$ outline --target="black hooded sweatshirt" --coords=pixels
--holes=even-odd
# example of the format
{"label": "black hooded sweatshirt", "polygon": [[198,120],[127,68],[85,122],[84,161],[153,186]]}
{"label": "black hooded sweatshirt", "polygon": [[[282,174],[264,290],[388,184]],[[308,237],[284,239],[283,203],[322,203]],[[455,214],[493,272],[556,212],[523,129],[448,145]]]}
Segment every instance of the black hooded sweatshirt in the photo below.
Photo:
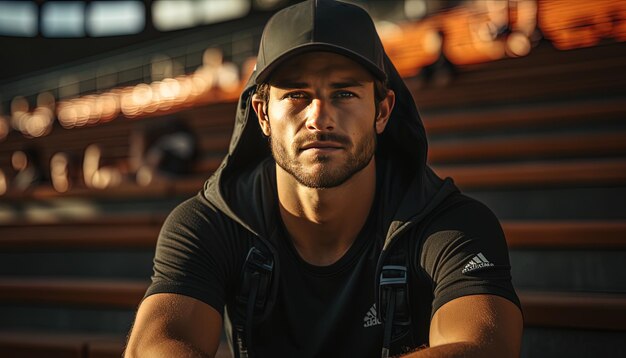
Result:
{"label": "black hooded sweatshirt", "polygon": [[[520,306],[511,282],[509,259],[505,239],[497,219],[484,205],[459,193],[451,179],[441,180],[426,164],[427,144],[423,125],[411,94],[383,49],[376,34],[369,43],[379,46],[388,86],[396,93],[396,102],[385,131],[379,136],[376,152],[377,193],[367,222],[350,248],[338,261],[328,266],[313,266],[300,257],[285,232],[278,210],[275,176],[275,164],[251,106],[257,75],[268,66],[256,68],[239,100],[229,152],[216,172],[208,179],[203,190],[174,209],[165,222],[158,240],[152,283],[146,294],[175,293],[195,298],[209,305],[225,316],[227,331],[231,328],[225,311],[232,311],[241,284],[242,266],[251,247],[261,243],[271,251],[275,260],[275,301],[267,318],[253,326],[253,351],[260,357],[379,357],[382,348],[383,330],[376,311],[376,278],[382,256],[393,250],[407,250],[410,263],[410,299],[414,348],[428,343],[430,320],[435,311],[444,304],[458,297],[477,294],[490,294],[505,297]],[[335,14],[343,10],[367,13],[348,4],[318,1],[331,7],[329,14]],[[293,19],[308,6],[319,6],[316,1],[298,4],[284,11]],[[330,33],[340,31],[332,28],[338,21],[330,21],[324,25]],[[265,46],[262,39],[258,65]]]}

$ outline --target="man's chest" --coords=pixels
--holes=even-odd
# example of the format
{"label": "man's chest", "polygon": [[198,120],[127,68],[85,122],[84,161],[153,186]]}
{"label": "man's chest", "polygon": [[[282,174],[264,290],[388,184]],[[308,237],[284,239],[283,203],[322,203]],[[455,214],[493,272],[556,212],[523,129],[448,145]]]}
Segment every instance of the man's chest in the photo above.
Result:
{"label": "man's chest", "polygon": [[268,320],[259,326],[257,330],[259,349],[269,353],[276,349],[286,355],[309,356],[339,355],[364,356],[377,356],[382,340],[382,327],[376,315],[374,277],[376,270],[376,260],[365,250],[359,256],[351,258],[351,262],[339,262],[340,266],[317,268],[304,265],[291,257],[284,257],[281,261],[280,281],[276,303]]}

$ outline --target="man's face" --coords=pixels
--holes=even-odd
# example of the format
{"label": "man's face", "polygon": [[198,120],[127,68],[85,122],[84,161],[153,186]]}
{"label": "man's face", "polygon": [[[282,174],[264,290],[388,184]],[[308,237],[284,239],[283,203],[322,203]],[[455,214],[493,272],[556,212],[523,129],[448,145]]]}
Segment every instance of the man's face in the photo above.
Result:
{"label": "man's face", "polygon": [[359,64],[343,56],[326,52],[312,52],[292,58],[275,71],[270,82],[269,100],[265,109],[267,116],[260,121],[264,132],[270,137],[272,154],[277,164],[296,179],[302,185],[313,188],[331,188],[342,184],[369,164],[375,152],[377,132],[381,133],[385,126],[375,125],[377,117],[374,94],[373,76]]}

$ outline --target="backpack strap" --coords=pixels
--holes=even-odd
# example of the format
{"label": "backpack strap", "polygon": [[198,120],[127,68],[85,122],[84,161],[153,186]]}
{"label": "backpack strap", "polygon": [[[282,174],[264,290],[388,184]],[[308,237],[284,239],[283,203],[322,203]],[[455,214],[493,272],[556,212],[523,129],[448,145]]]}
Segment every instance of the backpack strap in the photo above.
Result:
{"label": "backpack strap", "polygon": [[412,323],[411,316],[409,294],[409,276],[410,268],[406,249],[399,249],[397,246],[386,255],[380,271],[378,286],[378,314],[383,326],[384,331],[382,352],[381,356],[385,358],[389,357],[390,353],[391,347],[399,347],[402,351],[405,347],[409,348],[413,346],[410,332]]}
{"label": "backpack strap", "polygon": [[241,314],[241,309],[245,307],[244,315],[237,323],[233,324],[232,335],[232,346],[236,358],[252,358],[253,354],[249,347],[252,347],[252,330],[253,324],[261,317],[266,316],[267,311],[272,308],[270,302],[272,278],[274,271],[274,256],[262,245],[251,247],[248,253],[242,269],[242,277],[240,290],[236,298],[236,305]]}
{"label": "backpack strap", "polygon": [[[406,234],[395,239],[400,242],[392,243],[387,252],[383,253],[378,263],[379,273],[378,282],[376,286],[377,294],[378,319],[383,323],[384,333],[383,340],[382,357],[387,358],[391,353],[398,354],[409,352],[417,347],[416,340],[412,330],[412,317],[410,296],[411,274],[415,274],[411,260],[411,243]],[[418,225],[418,237],[422,237],[429,224],[442,213],[466,202],[461,195],[450,195],[437,209],[429,213]]]}

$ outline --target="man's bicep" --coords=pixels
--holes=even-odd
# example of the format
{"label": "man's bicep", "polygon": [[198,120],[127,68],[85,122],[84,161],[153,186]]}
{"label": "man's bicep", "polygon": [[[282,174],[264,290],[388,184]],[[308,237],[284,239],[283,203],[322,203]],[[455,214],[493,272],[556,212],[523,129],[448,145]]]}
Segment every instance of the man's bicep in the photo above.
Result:
{"label": "man's bicep", "polygon": [[238,269],[242,264],[242,258],[245,251],[239,233],[228,226],[228,222],[224,220],[216,213],[196,200],[189,199],[171,212],[164,224],[159,235],[154,260],[152,283],[146,292],[145,297],[157,294],[166,293],[178,294],[194,298],[204,302],[217,310],[221,314],[226,302],[227,291],[238,276]]}
{"label": "man's bicep", "polygon": [[435,312],[431,321],[429,342],[431,347],[454,343],[467,343],[477,347],[486,356],[515,357],[519,356],[523,326],[522,314],[516,304],[500,296],[483,294],[459,297],[446,303]]}
{"label": "man's bicep", "polygon": [[205,303],[194,298],[177,294],[161,293],[148,296],[140,305],[128,344],[127,352],[129,356],[173,356],[192,353],[213,357],[218,348],[222,329],[222,317],[216,309]]}
{"label": "man's bicep", "polygon": [[432,312],[436,311],[446,303],[461,297],[475,295],[492,295],[504,297],[519,306],[519,301],[511,281],[511,269],[506,241],[503,232],[495,215],[485,206],[475,201],[468,201],[467,205],[461,205],[443,215],[430,225],[421,249],[416,252],[423,275],[432,281]]}

